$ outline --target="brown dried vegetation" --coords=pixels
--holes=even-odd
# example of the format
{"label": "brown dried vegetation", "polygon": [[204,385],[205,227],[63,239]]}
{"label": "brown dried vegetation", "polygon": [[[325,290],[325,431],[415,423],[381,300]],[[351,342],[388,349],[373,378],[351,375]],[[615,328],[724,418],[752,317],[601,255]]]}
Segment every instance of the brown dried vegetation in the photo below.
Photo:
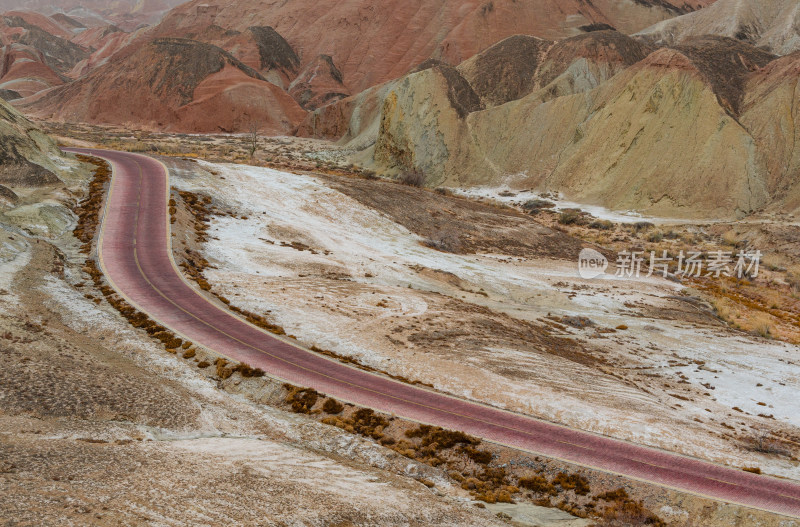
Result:
{"label": "brown dried vegetation", "polygon": [[76,155],[80,161],[94,165],[95,169],[93,177],[90,183],[87,197],[78,204],[74,211],[78,217],[77,224],[72,234],[82,243],[81,250],[85,255],[89,253],[99,225],[101,211],[104,199],[106,185],[111,179],[111,169],[107,162],[95,157],[80,155]]}
{"label": "brown dried vegetation", "polygon": [[337,361],[352,365],[362,370],[381,374],[395,380],[408,384],[413,384],[430,387],[434,387],[431,384],[416,380],[411,380],[404,376],[391,374],[364,364],[354,358],[336,353],[332,351],[320,348],[316,346],[311,346],[310,350],[314,352],[337,360]]}
{"label": "brown dried vegetation", "polygon": [[614,527],[646,525],[657,527],[665,527],[666,523],[662,520],[653,514],[643,506],[642,502],[631,499],[623,487],[597,496],[596,499],[607,503],[603,509],[599,511],[598,516],[600,520],[597,525],[604,527]]}
{"label": "brown dried vegetation", "polygon": [[254,368],[244,362],[229,366],[228,360],[221,358],[217,358],[215,362],[217,376],[221,379],[227,379],[235,373],[240,373],[242,377],[247,378],[258,377],[262,377],[266,374],[261,368]]}

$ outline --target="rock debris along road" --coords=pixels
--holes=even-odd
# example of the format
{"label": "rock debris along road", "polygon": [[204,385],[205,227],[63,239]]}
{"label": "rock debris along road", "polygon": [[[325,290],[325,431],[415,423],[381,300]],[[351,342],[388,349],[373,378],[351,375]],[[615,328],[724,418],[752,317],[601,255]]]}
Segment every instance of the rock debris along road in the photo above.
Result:
{"label": "rock debris along road", "polygon": [[113,166],[113,178],[104,216],[99,251],[102,269],[114,288],[141,310],[182,336],[233,360],[248,363],[292,384],[313,388],[327,395],[356,404],[417,421],[463,431],[489,441],[564,460],[695,494],[800,518],[800,483],[750,473],[675,454],[561,426],[452,397],[359,370],[303,349],[254,327],[207,300],[181,277],[171,257],[167,208],[169,196],[167,170],[160,162],[146,156],[105,150],[69,149],[108,160]]}

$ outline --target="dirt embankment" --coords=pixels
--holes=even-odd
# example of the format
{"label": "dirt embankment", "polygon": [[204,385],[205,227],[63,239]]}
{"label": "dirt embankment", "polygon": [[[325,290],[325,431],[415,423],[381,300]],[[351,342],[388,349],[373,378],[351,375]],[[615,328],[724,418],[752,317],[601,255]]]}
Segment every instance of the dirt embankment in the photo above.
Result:
{"label": "dirt embankment", "polygon": [[349,178],[345,181],[335,175],[324,178],[332,187],[368,207],[382,212],[401,225],[432,243],[444,243],[451,252],[467,254],[472,253],[493,253],[534,258],[545,257],[568,260],[576,259],[581,249],[580,241],[557,230],[545,227],[531,220],[529,216],[510,209],[453,197],[433,191],[422,191],[416,188],[376,179]]}

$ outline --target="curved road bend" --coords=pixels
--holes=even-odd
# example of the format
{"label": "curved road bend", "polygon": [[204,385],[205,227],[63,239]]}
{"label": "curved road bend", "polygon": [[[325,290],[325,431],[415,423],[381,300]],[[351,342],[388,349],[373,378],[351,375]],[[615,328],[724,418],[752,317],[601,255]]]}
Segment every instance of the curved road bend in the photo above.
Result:
{"label": "curved road bend", "polygon": [[420,422],[463,431],[489,441],[707,497],[800,518],[800,483],[754,474],[667,452],[565,427],[455,398],[356,369],[305,350],[256,328],[208,301],[182,279],[171,258],[167,210],[168,196],[168,173],[160,162],[142,155],[93,149],[69,149],[75,152],[101,157],[113,164],[113,179],[105,213],[99,251],[103,271],[115,289],[148,315],[188,339],[232,359],[261,368],[269,374],[297,385],[311,387],[323,393],[349,402]]}

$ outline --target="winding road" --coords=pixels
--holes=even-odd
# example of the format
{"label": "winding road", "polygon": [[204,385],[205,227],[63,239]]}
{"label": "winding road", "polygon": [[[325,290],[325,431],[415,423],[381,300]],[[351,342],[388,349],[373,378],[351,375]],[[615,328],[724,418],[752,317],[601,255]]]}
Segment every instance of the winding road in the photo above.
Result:
{"label": "winding road", "polygon": [[172,258],[168,215],[169,175],[164,164],[143,155],[94,149],[68,149],[73,152],[97,156],[110,162],[113,167],[113,177],[104,215],[99,245],[100,266],[114,289],[139,309],[184,338],[229,358],[264,369],[268,374],[296,385],[310,387],[338,399],[420,422],[463,431],[492,442],[710,498],[794,517],[800,518],[800,483],[751,473],[668,452],[565,427],[449,396],[424,388],[405,384],[354,368],[309,351],[251,325],[205,298],[182,277]]}

